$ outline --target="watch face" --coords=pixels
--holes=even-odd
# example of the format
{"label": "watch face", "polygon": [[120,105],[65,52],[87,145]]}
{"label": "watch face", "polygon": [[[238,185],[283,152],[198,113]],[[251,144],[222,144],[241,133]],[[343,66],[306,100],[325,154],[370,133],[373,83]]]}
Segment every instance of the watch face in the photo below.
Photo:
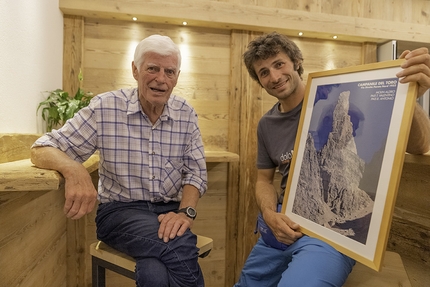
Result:
{"label": "watch face", "polygon": [[196,218],[197,214],[196,210],[192,207],[188,206],[190,207],[186,207],[178,210],[177,212],[181,212],[186,214],[187,216],[188,217],[193,219],[194,220]]}
{"label": "watch face", "polygon": [[191,217],[195,217],[196,215],[196,210],[194,208],[190,207],[188,207],[187,210],[187,214]]}

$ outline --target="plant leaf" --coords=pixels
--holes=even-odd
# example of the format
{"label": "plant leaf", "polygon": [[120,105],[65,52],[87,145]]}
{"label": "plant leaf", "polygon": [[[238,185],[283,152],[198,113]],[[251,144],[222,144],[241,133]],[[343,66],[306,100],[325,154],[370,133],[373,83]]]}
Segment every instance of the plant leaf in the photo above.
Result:
{"label": "plant leaf", "polygon": [[[55,126],[60,124],[64,124],[68,119],[72,118],[75,114],[77,112],[84,107],[88,106],[93,96],[91,92],[86,93],[79,87],[74,97],[69,96],[69,93],[61,89],[42,92],[47,95],[45,100],[39,103],[36,112],[37,115],[40,109],[42,109],[41,112],[42,119],[46,122],[47,130],[50,131]],[[79,82],[81,83],[83,79],[82,75],[82,71],[80,71],[78,77]]]}

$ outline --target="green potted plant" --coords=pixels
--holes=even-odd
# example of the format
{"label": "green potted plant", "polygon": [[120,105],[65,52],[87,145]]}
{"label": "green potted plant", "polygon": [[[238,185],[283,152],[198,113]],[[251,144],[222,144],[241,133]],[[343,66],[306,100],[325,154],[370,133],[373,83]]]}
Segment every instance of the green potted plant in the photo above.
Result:
{"label": "green potted plant", "polygon": [[[73,117],[75,113],[84,107],[88,105],[93,96],[92,92],[85,92],[79,87],[74,97],[69,96],[69,93],[61,89],[55,89],[57,90],[42,92],[48,94],[46,100],[40,102],[36,112],[37,114],[41,107],[42,118],[46,124],[47,131],[51,131],[53,127],[54,128],[62,125],[69,119]],[[79,73],[78,77],[80,84],[83,78],[81,73]]]}

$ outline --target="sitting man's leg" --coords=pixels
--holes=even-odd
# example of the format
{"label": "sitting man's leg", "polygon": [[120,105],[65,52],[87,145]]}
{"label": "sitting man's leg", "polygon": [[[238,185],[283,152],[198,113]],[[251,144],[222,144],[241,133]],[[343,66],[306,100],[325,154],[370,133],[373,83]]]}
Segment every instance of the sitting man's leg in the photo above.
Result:
{"label": "sitting man's leg", "polygon": [[266,244],[262,238],[260,237],[247,259],[243,268],[238,282],[233,287],[250,287],[273,286],[277,286],[277,284],[281,278],[282,274],[288,266],[291,258],[286,256],[284,251],[272,247]]}
{"label": "sitting man's leg", "polygon": [[317,239],[306,236],[304,236],[293,244],[283,251],[272,247],[266,244],[260,237],[250,254],[242,270],[239,280],[234,287],[254,287],[267,286],[290,287],[327,287],[342,286],[347,277],[351,271],[355,261],[339,252],[329,245]]}
{"label": "sitting man's leg", "polygon": [[136,260],[136,277],[137,287],[155,287],[153,286],[162,287],[169,287],[169,278],[168,271],[165,265],[159,259],[155,258],[142,258]]}
{"label": "sitting man's leg", "polygon": [[[158,238],[158,230],[159,226],[158,215],[167,212],[177,210],[179,203],[159,204],[154,204],[142,201],[128,203],[116,202],[101,204],[98,209],[96,218],[98,238],[112,247],[133,257],[138,261],[143,258],[158,258],[165,266],[167,270],[169,285],[173,287],[181,287],[204,286],[204,282],[202,273],[198,264],[198,248],[196,247],[197,237],[189,229],[181,236],[173,239],[166,243],[161,239]],[[147,272],[143,270],[144,266],[139,263],[136,276],[140,280],[145,278]]]}
{"label": "sitting man's leg", "polygon": [[355,263],[355,261],[339,252],[328,244],[318,239],[306,236],[305,235],[285,250],[287,256],[292,258],[286,270],[283,274],[278,286],[299,287],[303,286],[312,287],[326,287],[343,286]]}

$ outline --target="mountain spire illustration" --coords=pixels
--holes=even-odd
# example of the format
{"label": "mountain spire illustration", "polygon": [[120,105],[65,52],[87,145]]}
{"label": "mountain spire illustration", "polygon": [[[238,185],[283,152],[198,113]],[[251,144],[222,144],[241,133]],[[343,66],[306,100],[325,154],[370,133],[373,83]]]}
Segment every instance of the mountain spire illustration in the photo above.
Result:
{"label": "mountain spire illustration", "polygon": [[325,226],[350,237],[355,234],[354,228],[343,229],[339,226],[347,222],[355,220],[371,214],[374,202],[367,193],[359,188],[360,181],[363,176],[365,163],[358,155],[353,133],[353,125],[348,114],[350,91],[344,91],[340,95],[332,116],[332,129],[328,136],[327,142],[320,151],[316,150],[311,133],[307,134],[306,146],[301,167],[299,181],[293,206],[293,212],[318,224]]}

